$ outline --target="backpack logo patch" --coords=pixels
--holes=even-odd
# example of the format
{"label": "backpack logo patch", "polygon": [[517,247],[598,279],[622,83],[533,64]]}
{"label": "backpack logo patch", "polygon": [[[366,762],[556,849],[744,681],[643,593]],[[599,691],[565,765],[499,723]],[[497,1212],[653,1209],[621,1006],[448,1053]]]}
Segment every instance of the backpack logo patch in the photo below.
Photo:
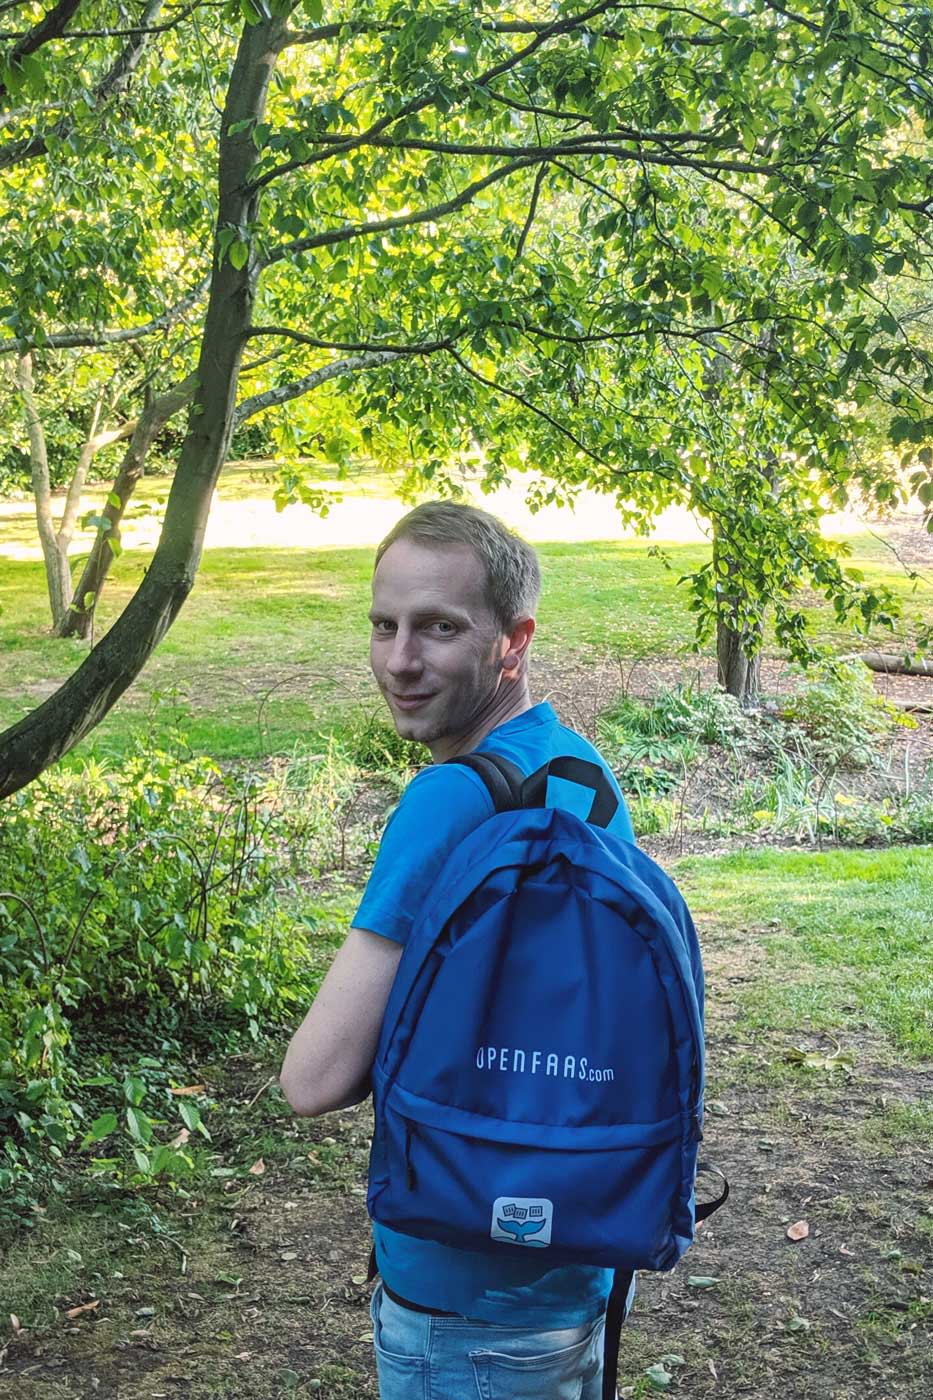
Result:
{"label": "backpack logo patch", "polygon": [[553,1215],[553,1202],[544,1198],[526,1198],[504,1197],[496,1200],[493,1204],[491,1238],[496,1241],[539,1248],[545,1247],[550,1244]]}

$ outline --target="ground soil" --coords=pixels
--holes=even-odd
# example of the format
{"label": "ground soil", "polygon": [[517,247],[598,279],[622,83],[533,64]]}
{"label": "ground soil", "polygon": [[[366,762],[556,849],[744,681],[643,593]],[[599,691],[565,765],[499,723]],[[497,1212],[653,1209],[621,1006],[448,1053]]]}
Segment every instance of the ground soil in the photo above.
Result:
{"label": "ground soil", "polygon": [[[929,1400],[933,1381],[933,1155],[907,1140],[887,1142],[871,1130],[883,1108],[929,1103],[933,1069],[898,1067],[880,1041],[863,1039],[852,1071],[807,1072],[782,1063],[789,1044],[817,1047],[815,1037],[766,1037],[750,1042],[736,1029],[736,998],[743,984],[760,972],[763,955],[755,930],[727,931],[711,925],[702,930],[709,976],[707,1153],[728,1171],[733,1195],[673,1274],[642,1277],[637,1304],[623,1336],[620,1363],[621,1396],[647,1394],[644,1371],[667,1355],[672,1393],[695,1396],[853,1400]],[[199,1220],[198,1202],[175,1225],[177,1248],[157,1249],[141,1235],[138,1243],[154,1256],[130,1286],[114,1278],[99,1308],[36,1340],[23,1333],[0,1349],[1,1400],[62,1400],[93,1395],[131,1400],[207,1400],[234,1395],[245,1400],[293,1395],[376,1400],[365,1276],[368,1248],[364,1190],[369,1111],[366,1106],[307,1123],[269,1116],[268,1064],[229,1064],[206,1072],[210,1088],[250,1105],[257,1122],[278,1130],[284,1150]],[[787,1227],[805,1219],[808,1237],[792,1243]]]}

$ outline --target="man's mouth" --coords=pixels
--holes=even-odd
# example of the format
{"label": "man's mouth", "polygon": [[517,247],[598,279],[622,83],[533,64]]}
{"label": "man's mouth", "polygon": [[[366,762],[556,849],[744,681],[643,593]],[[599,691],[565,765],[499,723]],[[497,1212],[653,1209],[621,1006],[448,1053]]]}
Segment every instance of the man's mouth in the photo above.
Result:
{"label": "man's mouth", "polygon": [[434,697],[430,694],[419,694],[402,696],[392,692],[389,692],[393,704],[402,710],[406,711],[415,709]]}

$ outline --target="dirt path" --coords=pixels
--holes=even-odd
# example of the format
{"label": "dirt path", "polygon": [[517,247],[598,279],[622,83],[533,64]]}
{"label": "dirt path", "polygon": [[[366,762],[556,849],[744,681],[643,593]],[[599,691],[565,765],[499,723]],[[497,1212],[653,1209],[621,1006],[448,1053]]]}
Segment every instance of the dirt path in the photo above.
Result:
{"label": "dirt path", "polygon": [[[730,1174],[733,1197],[672,1275],[644,1277],[620,1355],[622,1397],[653,1393],[643,1372],[666,1357],[671,1394],[764,1400],[929,1400],[933,1385],[933,1160],[903,1135],[894,1136],[884,1127],[930,1099],[931,1070],[899,1068],[881,1043],[865,1039],[851,1075],[837,1071],[808,1074],[783,1062],[788,1044],[817,1044],[803,1036],[744,1039],[736,1027],[736,1002],[745,983],[761,971],[762,954],[748,934],[703,929],[709,979],[707,1152]],[[290,1121],[269,1095],[245,1111],[250,1141],[267,1142],[263,1173],[233,1182],[208,1212],[193,1203],[171,1223],[188,1264],[182,1275],[177,1251],[138,1237],[149,1262],[135,1279],[113,1277],[102,1284],[103,1305],[54,1337],[15,1340],[0,1367],[1,1400],[63,1400],[94,1395],[129,1400],[271,1400],[292,1395],[342,1400],[376,1400],[364,1275],[369,1241],[363,1196],[369,1121],[368,1107],[311,1123]],[[229,1077],[229,1066],[210,1087],[247,1105],[269,1070],[258,1065]],[[787,1238],[788,1225],[804,1220],[810,1234],[796,1243]]]}

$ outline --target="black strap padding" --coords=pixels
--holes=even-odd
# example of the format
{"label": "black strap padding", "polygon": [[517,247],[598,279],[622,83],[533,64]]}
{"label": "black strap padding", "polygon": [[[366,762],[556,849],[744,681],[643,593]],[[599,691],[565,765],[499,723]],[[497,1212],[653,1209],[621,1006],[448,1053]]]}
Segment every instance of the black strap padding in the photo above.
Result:
{"label": "black strap padding", "polygon": [[524,775],[515,764],[499,755],[470,753],[449,759],[444,762],[466,767],[477,774],[487,789],[497,814],[518,809],[522,806],[522,788],[525,780]]}
{"label": "black strap padding", "polygon": [[587,820],[591,825],[606,828],[618,810],[619,800],[604,769],[593,762],[575,757],[563,756],[553,759],[526,779],[522,789],[522,806],[527,807],[546,807],[547,781],[552,777],[565,779],[593,791],[593,801]]}
{"label": "black strap padding", "polygon": [[697,1164],[696,1175],[711,1174],[719,1176],[724,1184],[724,1188],[719,1197],[711,1201],[697,1204],[695,1208],[695,1220],[697,1224],[703,1221],[724,1205],[730,1195],[730,1185],[722,1170],[714,1164],[707,1161],[702,1161]]}
{"label": "black strap padding", "polygon": [[621,1332],[626,1316],[626,1304],[634,1273],[616,1270],[607,1306],[604,1337],[602,1400],[616,1400],[616,1393],[618,1369],[618,1360]]}

